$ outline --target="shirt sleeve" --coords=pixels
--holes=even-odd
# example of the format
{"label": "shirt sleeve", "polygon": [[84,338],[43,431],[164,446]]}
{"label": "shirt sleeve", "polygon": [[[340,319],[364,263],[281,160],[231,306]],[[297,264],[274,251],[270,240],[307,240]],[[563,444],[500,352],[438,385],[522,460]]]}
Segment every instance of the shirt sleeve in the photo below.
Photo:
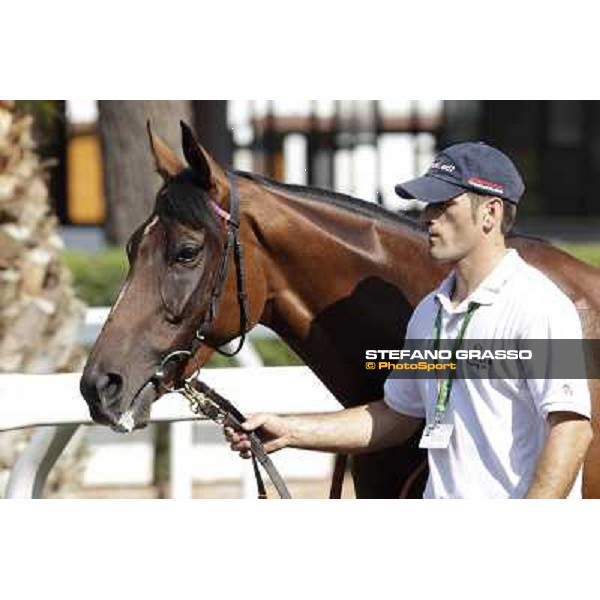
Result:
{"label": "shirt sleeve", "polygon": [[[395,374],[392,370],[384,385],[384,400],[387,405],[395,411],[412,417],[421,418],[426,418],[426,411],[420,388],[418,379],[414,377],[401,377]],[[407,328],[405,348],[410,347],[410,341],[416,339],[416,321],[418,317],[418,307],[411,317]]]}
{"label": "shirt sleeve", "polygon": [[[549,301],[534,314],[529,315],[529,320],[523,340],[531,340],[531,346],[535,352],[540,354],[534,358],[536,364],[534,374],[527,378],[527,385],[538,412],[546,419],[550,413],[562,411],[571,412],[591,418],[591,406],[588,382],[585,376],[585,362],[581,322],[575,307],[567,297],[558,292],[561,296],[555,301]],[[568,359],[569,364],[568,373],[565,364]],[[571,370],[575,373],[571,377]],[[575,372],[581,374],[579,378]]]}
{"label": "shirt sleeve", "polygon": [[389,376],[384,385],[384,400],[387,405],[395,411],[416,418],[426,418],[425,408],[421,398],[417,380],[414,378],[391,378]]}

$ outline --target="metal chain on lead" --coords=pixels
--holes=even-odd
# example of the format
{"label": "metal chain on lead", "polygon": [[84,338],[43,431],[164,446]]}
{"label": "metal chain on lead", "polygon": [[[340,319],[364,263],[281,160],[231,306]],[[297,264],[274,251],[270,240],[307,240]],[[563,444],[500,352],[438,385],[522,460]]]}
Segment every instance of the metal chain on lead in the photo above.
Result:
{"label": "metal chain on lead", "polygon": [[189,381],[186,382],[180,392],[186,398],[193,413],[198,415],[202,414],[218,424],[221,425],[225,422],[227,415],[217,404],[204,394],[193,388]]}

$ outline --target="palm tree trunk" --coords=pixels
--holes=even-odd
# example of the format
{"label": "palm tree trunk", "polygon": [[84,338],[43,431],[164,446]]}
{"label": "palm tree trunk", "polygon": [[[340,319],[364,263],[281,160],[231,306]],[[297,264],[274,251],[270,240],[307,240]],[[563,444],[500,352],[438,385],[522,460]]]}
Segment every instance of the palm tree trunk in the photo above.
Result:
{"label": "palm tree trunk", "polygon": [[[0,100],[0,372],[48,373],[78,371],[83,365],[83,353],[77,342],[78,332],[85,315],[85,305],[75,297],[69,272],[61,262],[62,242],[58,234],[58,221],[50,209],[45,168],[36,153],[32,133],[33,117],[15,112],[14,103]],[[63,491],[77,487],[81,478],[81,463],[71,456],[59,462],[52,474],[50,484],[53,489]],[[0,470],[10,468],[29,436],[27,432],[3,432],[0,448]]]}

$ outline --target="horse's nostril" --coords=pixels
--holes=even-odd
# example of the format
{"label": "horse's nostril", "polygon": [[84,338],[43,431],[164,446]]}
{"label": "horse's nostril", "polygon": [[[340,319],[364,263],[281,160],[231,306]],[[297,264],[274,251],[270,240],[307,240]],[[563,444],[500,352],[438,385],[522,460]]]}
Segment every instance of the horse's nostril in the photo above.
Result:
{"label": "horse's nostril", "polygon": [[100,377],[97,383],[97,388],[101,397],[110,400],[118,397],[123,386],[123,380],[120,375],[113,373],[109,373]]}

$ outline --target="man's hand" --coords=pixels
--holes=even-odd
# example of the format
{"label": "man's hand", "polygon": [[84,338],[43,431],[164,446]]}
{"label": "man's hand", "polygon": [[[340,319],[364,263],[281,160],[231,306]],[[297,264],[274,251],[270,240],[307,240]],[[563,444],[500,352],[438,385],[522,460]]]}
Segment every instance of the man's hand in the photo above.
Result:
{"label": "man's hand", "polygon": [[283,448],[289,444],[290,440],[290,429],[284,418],[271,414],[257,414],[249,417],[242,425],[244,432],[236,432],[230,427],[224,427],[224,433],[226,438],[230,444],[232,450],[239,452],[242,458],[251,458],[251,444],[247,432],[252,432],[261,427],[260,436],[264,446],[265,452],[270,453]]}

